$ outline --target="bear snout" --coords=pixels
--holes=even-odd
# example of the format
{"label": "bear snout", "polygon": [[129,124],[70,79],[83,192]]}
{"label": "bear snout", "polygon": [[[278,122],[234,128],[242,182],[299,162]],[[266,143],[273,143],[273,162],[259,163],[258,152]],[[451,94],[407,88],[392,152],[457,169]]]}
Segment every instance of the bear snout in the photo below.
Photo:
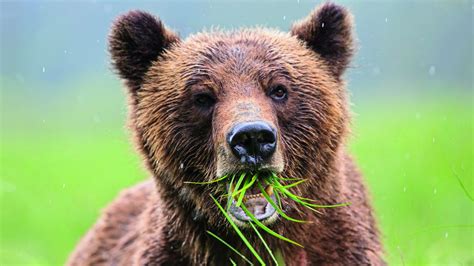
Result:
{"label": "bear snout", "polygon": [[276,150],[277,140],[276,129],[266,122],[262,121],[253,121],[251,122],[242,122],[235,125],[227,135],[227,142],[233,154],[243,164],[254,167],[257,166],[270,159]]}

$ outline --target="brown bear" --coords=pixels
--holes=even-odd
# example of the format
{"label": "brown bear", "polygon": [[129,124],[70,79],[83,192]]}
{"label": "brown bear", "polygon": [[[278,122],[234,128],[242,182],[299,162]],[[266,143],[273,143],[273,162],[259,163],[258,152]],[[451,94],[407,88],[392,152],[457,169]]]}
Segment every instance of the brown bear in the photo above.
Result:
{"label": "brown bear", "polygon": [[[313,199],[320,205],[351,202],[348,206],[310,210],[287,198],[281,198],[282,211],[288,215],[308,222],[298,223],[282,218],[262,195],[250,188],[245,204],[258,220],[279,234],[300,243],[302,248],[260,231],[269,248],[278,255],[280,264],[291,265],[384,265],[383,254],[377,227],[362,178],[346,148],[350,118],[343,74],[354,51],[352,15],[344,8],[332,3],[326,3],[315,9],[306,19],[294,24],[289,33],[259,28],[225,31],[216,30],[195,34],[183,41],[152,15],[139,11],[132,11],[118,18],[113,25],[109,40],[109,49],[114,67],[127,86],[130,106],[129,121],[136,146],[153,178],[125,191],[106,209],[97,223],[81,241],[69,259],[68,265],[230,265],[233,261],[240,266],[248,262],[207,232],[212,232],[226,241],[254,264],[260,264],[213,201],[211,194],[223,205],[235,200],[228,197],[229,181],[198,185],[186,182],[206,182],[233,173],[270,171],[282,177],[303,178],[307,181],[289,189],[297,196]],[[257,236],[246,225],[249,218],[233,203],[228,213],[266,264],[274,264],[270,254]]]}

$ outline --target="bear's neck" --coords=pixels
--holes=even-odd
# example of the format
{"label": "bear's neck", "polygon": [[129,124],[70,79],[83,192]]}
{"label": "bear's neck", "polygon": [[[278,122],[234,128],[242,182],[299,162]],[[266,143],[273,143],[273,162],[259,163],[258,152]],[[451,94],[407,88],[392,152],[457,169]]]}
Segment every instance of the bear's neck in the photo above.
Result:
{"label": "bear's neck", "polygon": [[[206,217],[196,213],[196,206],[180,197],[179,192],[167,187],[162,187],[158,184],[158,195],[161,208],[151,210],[160,214],[151,215],[155,221],[149,221],[153,224],[159,223],[159,226],[151,226],[151,228],[162,228],[156,232],[151,233],[150,238],[163,240],[159,250],[151,250],[147,252],[153,253],[161,259],[152,256],[154,261],[161,261],[163,265],[169,264],[198,265],[214,265],[231,264],[229,257],[239,265],[247,264],[237,254],[216,239],[209,235],[208,231],[212,232],[227,242],[255,264],[260,264],[232,228],[226,225],[221,228],[210,227]],[[271,227],[276,232],[303,245],[310,242],[308,232],[326,230],[322,228],[317,229],[314,225],[320,224],[313,212],[309,211],[305,218],[313,222],[306,224],[297,223],[281,219]],[[281,254],[287,265],[306,265],[306,250],[288,243],[267,234],[263,230],[259,230],[264,237],[265,241],[273,252]],[[245,235],[258,254],[267,262],[273,262],[272,258],[260,239],[253,232],[243,229]]]}
{"label": "bear's neck", "polygon": [[[238,236],[234,233],[234,229],[226,226],[222,228],[213,228],[203,219],[198,218],[190,212],[181,208],[167,208],[163,216],[166,217],[166,222],[158,236],[161,240],[165,240],[162,246],[162,250],[157,252],[161,253],[163,264],[169,263],[175,265],[231,265],[230,257],[238,265],[246,265],[245,261],[237,254],[213,237],[207,233],[209,231],[219,236],[241,253],[255,265],[260,264]],[[304,249],[285,242],[267,234],[264,238],[274,255],[283,259],[287,262],[286,265],[305,265],[306,255]],[[285,221],[280,223],[276,231],[285,235],[297,242],[306,243],[305,234],[309,229],[308,225],[303,225],[291,222]],[[269,266],[273,260],[266,248],[255,234],[246,229],[242,229],[248,240],[256,251]],[[162,199],[166,206],[176,205],[176,197],[167,201],[165,193]],[[263,236],[263,230],[259,230]]]}

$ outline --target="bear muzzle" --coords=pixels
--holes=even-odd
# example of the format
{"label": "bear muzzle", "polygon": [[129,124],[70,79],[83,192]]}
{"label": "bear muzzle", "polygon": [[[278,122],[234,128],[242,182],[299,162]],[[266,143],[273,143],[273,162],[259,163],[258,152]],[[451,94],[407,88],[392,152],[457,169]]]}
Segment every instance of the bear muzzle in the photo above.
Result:
{"label": "bear muzzle", "polygon": [[254,121],[250,122],[242,122],[235,125],[230,131],[227,136],[227,142],[230,147],[233,154],[243,164],[252,168],[256,168],[266,161],[269,160],[276,150],[277,140],[276,130],[269,124],[263,121]]}

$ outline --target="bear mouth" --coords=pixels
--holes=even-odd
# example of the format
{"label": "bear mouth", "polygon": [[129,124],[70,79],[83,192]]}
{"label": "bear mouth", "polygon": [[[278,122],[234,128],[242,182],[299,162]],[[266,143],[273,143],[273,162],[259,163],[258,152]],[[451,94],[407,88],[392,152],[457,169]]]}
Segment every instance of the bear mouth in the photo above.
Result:
{"label": "bear mouth", "polygon": [[[277,218],[278,214],[273,206],[268,201],[257,184],[255,184],[246,190],[241,203],[253,216],[254,219],[256,219],[265,224],[269,224]],[[253,219],[247,215],[242,206],[238,207],[238,201],[237,197],[231,197],[236,187],[232,184],[227,184],[228,196],[229,205],[228,212],[236,224],[240,226],[245,226],[249,222]],[[273,192],[273,186],[269,184],[265,186],[265,192],[273,202],[277,202],[276,198]]]}

